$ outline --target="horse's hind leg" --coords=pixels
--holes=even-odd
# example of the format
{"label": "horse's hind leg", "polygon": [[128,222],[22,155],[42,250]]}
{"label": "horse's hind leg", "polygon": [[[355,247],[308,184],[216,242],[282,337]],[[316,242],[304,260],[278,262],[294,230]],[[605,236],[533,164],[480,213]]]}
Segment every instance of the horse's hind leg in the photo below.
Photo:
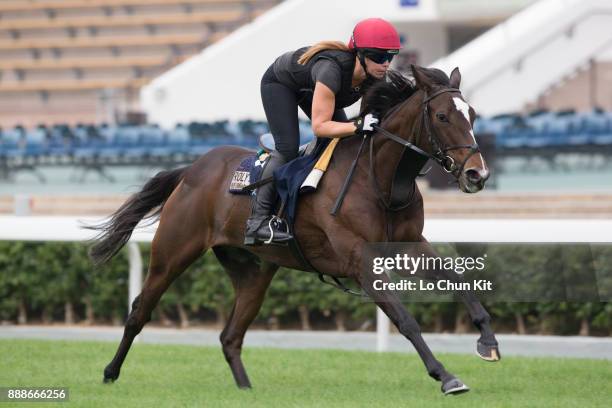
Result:
{"label": "horse's hind leg", "polygon": [[261,306],[267,289],[278,267],[277,265],[264,262],[259,267],[256,257],[241,249],[228,247],[215,247],[214,252],[230,277],[235,291],[235,301],[228,321],[220,336],[223,352],[232,372],[237,386],[241,388],[250,388],[251,384],[241,359],[241,352],[244,336],[249,326],[256,316]]}
{"label": "horse's hind leg", "polygon": [[121,367],[135,337],[139,334],[143,327],[151,318],[151,313],[156,306],[160,298],[174,280],[196,259],[201,255],[206,248],[196,229],[195,223],[180,222],[179,218],[185,215],[180,209],[174,208],[172,213],[164,214],[161,221],[152,244],[149,268],[141,293],[137,296],[132,305],[132,309],[127,319],[122,340],[113,359],[104,370],[104,382],[112,382],[119,377]]}

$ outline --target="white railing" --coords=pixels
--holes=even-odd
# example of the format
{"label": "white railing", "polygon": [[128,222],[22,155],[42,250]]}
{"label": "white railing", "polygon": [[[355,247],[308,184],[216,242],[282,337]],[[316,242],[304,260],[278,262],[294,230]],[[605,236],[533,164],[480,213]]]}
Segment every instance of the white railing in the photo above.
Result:
{"label": "white railing", "polygon": [[[489,219],[430,219],[425,221],[423,235],[431,242],[525,242],[529,243],[544,242],[599,242],[612,243],[612,220],[604,219],[510,219],[499,220]],[[81,229],[83,224],[92,224],[100,221],[100,217],[38,216],[0,216],[0,240],[19,241],[86,241],[94,237],[92,231]],[[130,268],[128,304],[130,308],[133,300],[141,292],[143,268],[138,242],[152,242],[157,223],[142,229],[137,229],[128,244]],[[388,350],[389,321],[382,311],[377,310],[377,341],[376,348],[379,352]]]}

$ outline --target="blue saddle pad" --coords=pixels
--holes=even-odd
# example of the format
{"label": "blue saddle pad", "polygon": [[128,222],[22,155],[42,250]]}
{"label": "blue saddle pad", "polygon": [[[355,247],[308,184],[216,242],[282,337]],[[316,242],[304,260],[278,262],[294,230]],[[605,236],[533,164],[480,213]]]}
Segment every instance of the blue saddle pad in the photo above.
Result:
{"label": "blue saddle pad", "polygon": [[308,155],[300,157],[278,168],[274,171],[275,185],[282,202],[285,204],[285,218],[292,229],[295,220],[297,207],[298,197],[300,193],[300,187],[311,171],[314,167],[319,157],[323,152],[331,140],[330,138],[318,138],[314,149],[312,153]]}
{"label": "blue saddle pad", "polygon": [[249,156],[243,160],[235,171],[230,183],[229,192],[233,194],[242,194],[247,195],[251,194],[251,191],[247,191],[241,190],[245,187],[260,180],[264,165],[268,159],[269,155],[265,153],[258,152],[257,154]]}

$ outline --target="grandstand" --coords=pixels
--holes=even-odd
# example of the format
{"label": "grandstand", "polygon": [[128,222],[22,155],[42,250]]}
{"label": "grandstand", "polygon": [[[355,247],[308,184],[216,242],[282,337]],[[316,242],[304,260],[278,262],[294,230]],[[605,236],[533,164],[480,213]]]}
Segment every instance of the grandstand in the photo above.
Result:
{"label": "grandstand", "polygon": [[[112,166],[173,166],[189,162],[216,145],[227,144],[256,147],[256,136],[267,131],[259,99],[259,76],[278,53],[320,39],[342,39],[357,20],[375,13],[394,22],[407,43],[395,62],[396,69],[405,70],[409,62],[443,67],[460,66],[463,74],[462,89],[477,111],[486,113],[475,122],[476,135],[494,135],[497,158],[520,157],[542,157],[553,166],[558,155],[579,153],[588,157],[602,156],[605,164],[612,154],[612,99],[608,91],[611,65],[609,29],[590,42],[592,31],[603,27],[612,13],[606,2],[567,0],[580,13],[569,13],[554,0],[506,0],[481,6],[481,0],[379,1],[374,5],[365,0],[282,0],[7,0],[0,3],[0,180],[13,180],[19,172],[30,172],[43,182],[46,178],[38,169],[42,166],[71,166],[94,172],[113,182]],[[307,121],[301,124],[303,142],[313,136]],[[554,75],[548,75],[547,65],[560,66]],[[337,22],[337,13],[353,11]],[[511,111],[501,110],[513,97]]]}
{"label": "grandstand", "polygon": [[190,57],[276,4],[275,0],[11,0],[0,2],[0,126],[7,128],[17,125],[32,127],[42,124],[50,125],[59,122],[68,124],[114,122],[116,113],[138,109],[138,92],[141,86],[168,69]]}

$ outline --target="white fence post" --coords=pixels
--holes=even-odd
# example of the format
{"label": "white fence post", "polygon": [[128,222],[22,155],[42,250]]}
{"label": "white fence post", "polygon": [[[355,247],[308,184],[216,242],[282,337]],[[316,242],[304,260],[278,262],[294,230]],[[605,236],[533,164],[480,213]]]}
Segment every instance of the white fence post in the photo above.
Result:
{"label": "white fence post", "polygon": [[141,254],[139,248],[138,243],[134,241],[130,241],[128,244],[129,256],[129,283],[128,306],[128,311],[131,312],[132,304],[134,300],[142,290],[142,270],[143,266]]}
{"label": "white fence post", "polygon": [[31,215],[32,205],[32,200],[30,196],[26,194],[16,194],[14,197],[14,214],[18,216],[27,216]]}
{"label": "white fence post", "polygon": [[376,348],[378,352],[388,351],[389,347],[389,341],[390,321],[384,312],[377,306],[376,320],[377,334],[377,343]]}

